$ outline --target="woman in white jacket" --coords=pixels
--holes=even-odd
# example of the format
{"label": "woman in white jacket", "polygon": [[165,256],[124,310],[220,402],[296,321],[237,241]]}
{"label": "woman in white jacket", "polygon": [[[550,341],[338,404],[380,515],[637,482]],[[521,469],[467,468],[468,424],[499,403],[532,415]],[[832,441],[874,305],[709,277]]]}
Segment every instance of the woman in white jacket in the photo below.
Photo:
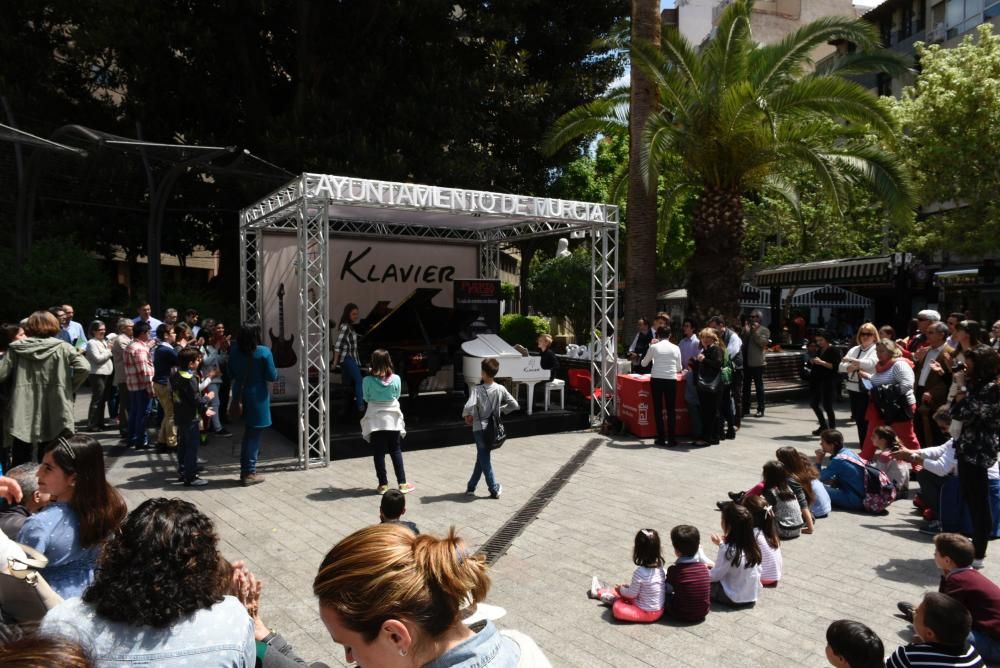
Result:
{"label": "woman in white jacket", "polygon": [[100,320],[95,320],[90,323],[87,330],[88,340],[84,350],[84,354],[90,366],[89,382],[91,390],[91,398],[88,414],[88,431],[101,431],[105,428],[104,419],[104,413],[105,407],[110,398],[113,387],[113,380],[114,368],[111,350],[106,339],[106,324]]}
{"label": "woman in white jacket", "polygon": [[857,345],[851,348],[843,358],[839,366],[840,373],[848,374],[846,384],[850,397],[851,413],[857,429],[860,443],[864,442],[867,432],[867,421],[865,414],[868,407],[869,393],[862,384],[861,372],[873,374],[877,363],[876,350],[876,344],[878,340],[878,331],[872,322],[862,324],[858,331],[857,338]]}

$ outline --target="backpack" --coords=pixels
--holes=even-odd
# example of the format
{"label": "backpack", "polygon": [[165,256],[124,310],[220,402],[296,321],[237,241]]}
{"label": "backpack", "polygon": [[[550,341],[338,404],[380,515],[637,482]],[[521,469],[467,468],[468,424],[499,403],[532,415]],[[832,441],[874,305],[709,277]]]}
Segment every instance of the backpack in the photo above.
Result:
{"label": "backpack", "polygon": [[[487,425],[483,431],[484,439],[488,445],[490,450],[495,450],[501,448],[507,437],[506,432],[501,417],[500,401],[498,399],[496,407],[491,413],[488,419]],[[480,384],[479,388],[486,388]],[[484,389],[482,391],[487,392],[488,398],[488,391]],[[478,400],[476,405],[478,406]]]}
{"label": "backpack", "polygon": [[865,463],[853,458],[847,458],[854,464],[863,468],[865,475],[865,492],[862,503],[864,510],[873,513],[880,513],[886,510],[896,498],[897,490],[885,472],[873,464]]}
{"label": "backpack", "polygon": [[720,371],[722,378],[722,384],[727,385],[731,384],[734,372],[734,365],[727,349],[724,348],[724,362]]}

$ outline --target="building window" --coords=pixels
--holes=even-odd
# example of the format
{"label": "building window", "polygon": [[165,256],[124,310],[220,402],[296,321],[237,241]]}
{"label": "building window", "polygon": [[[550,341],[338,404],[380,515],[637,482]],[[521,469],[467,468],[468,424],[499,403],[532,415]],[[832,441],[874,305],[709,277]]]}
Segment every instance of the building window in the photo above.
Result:
{"label": "building window", "polygon": [[[990,19],[997,16],[1000,16],[1000,0],[997,0],[991,4],[987,4],[987,5],[984,11],[984,20]],[[988,0],[989,3],[992,0]]]}
{"label": "building window", "polygon": [[899,36],[901,41],[911,36],[913,28],[913,11],[912,6],[908,6],[903,9],[900,27],[900,32]]}
{"label": "building window", "polygon": [[892,33],[892,25],[891,20],[880,22],[880,37],[883,47],[888,47],[892,45],[892,41],[891,37]]}
{"label": "building window", "polygon": [[885,73],[879,73],[876,80],[877,86],[877,95],[887,97],[892,96],[892,80],[891,76]]}

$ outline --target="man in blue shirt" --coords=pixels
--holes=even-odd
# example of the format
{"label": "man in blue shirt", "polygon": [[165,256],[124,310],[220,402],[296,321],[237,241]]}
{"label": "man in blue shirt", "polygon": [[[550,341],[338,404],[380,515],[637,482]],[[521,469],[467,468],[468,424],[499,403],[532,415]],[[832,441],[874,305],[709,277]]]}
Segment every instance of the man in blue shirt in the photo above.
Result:
{"label": "man in blue shirt", "polygon": [[76,341],[81,340],[85,341],[86,337],[84,328],[81,323],[73,320],[75,313],[72,305],[63,303],[62,307],[66,320],[66,324],[61,326],[69,333],[71,342],[76,346]]}
{"label": "man in blue shirt", "polygon": [[138,307],[138,316],[133,319],[133,323],[146,322],[150,325],[150,331],[153,333],[157,332],[159,327],[163,323],[157,319],[151,316],[151,305],[147,302],[142,302]]}

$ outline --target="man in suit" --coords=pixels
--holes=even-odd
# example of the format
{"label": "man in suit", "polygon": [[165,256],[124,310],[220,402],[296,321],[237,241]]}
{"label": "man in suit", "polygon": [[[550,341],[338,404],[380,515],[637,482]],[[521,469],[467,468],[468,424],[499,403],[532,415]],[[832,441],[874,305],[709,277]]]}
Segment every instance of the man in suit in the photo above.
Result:
{"label": "man in suit", "polygon": [[952,376],[952,355],[954,351],[946,343],[949,332],[948,327],[945,323],[938,321],[927,326],[924,332],[928,344],[914,352],[915,395],[917,402],[917,408],[914,418],[914,428],[922,447],[928,447],[942,444],[946,439],[945,434],[938,429],[932,417],[937,409],[946,402]]}

